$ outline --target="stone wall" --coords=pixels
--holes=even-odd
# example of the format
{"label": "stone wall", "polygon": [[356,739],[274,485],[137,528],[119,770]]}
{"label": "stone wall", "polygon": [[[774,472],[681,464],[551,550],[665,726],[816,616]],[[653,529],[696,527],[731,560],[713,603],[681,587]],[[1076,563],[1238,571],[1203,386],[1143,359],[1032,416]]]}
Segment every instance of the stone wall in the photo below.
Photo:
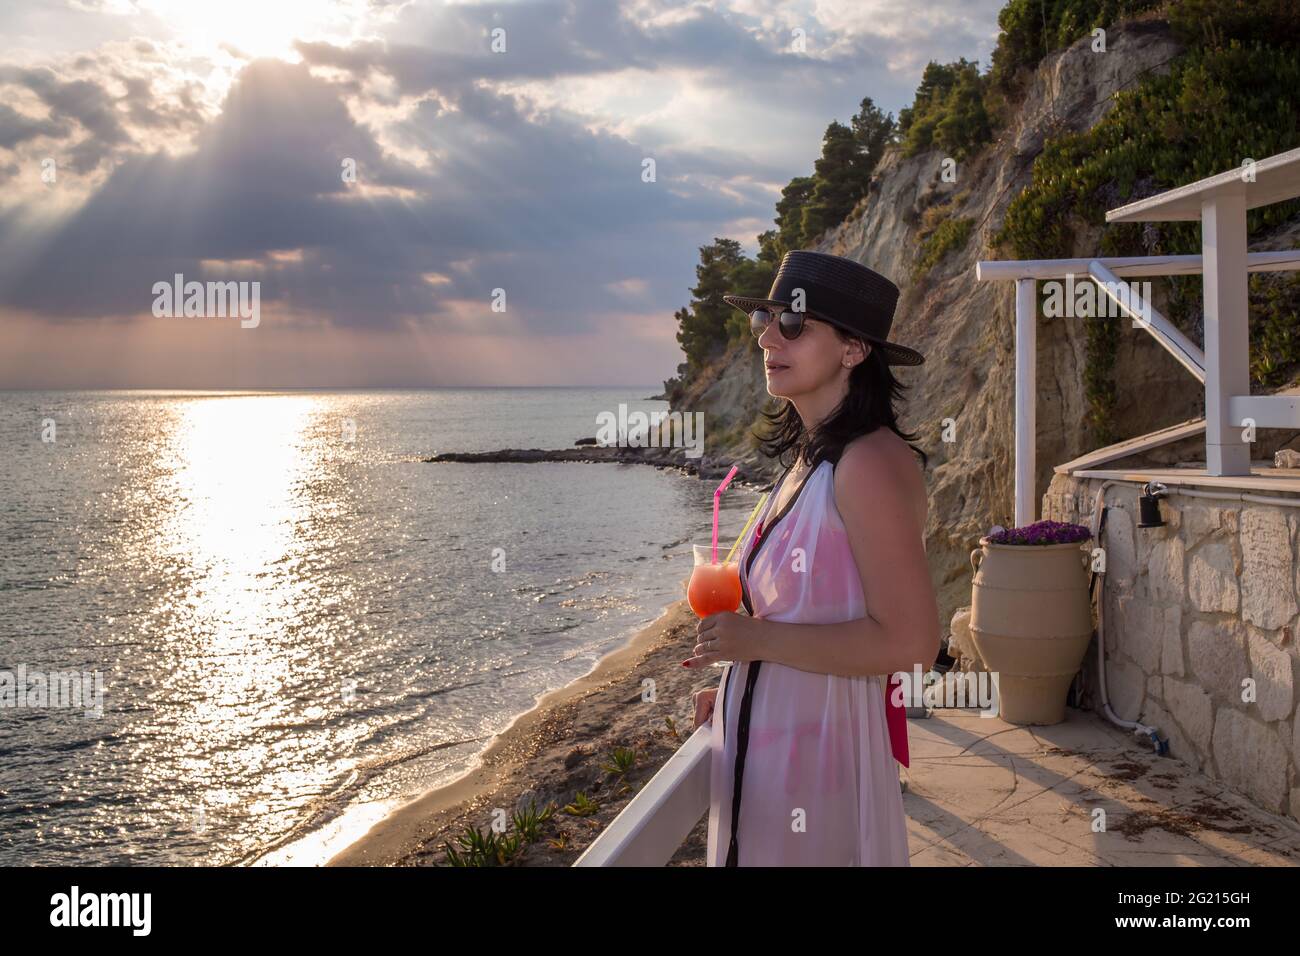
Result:
{"label": "stone wall", "polygon": [[[1107,522],[1101,541],[1106,553],[1104,624],[1107,688],[1111,706],[1117,716],[1155,726],[1169,741],[1171,754],[1246,795],[1264,808],[1300,820],[1300,739],[1295,696],[1300,575],[1296,554],[1300,508],[1180,495],[1161,496],[1160,508],[1165,527],[1138,528],[1140,484],[1119,481],[1106,488]],[[1043,518],[1089,525],[1100,480],[1055,475],[1043,499]],[[1081,704],[1101,710],[1095,635],[1083,665]],[[1300,501],[1300,494],[1275,496]]]}

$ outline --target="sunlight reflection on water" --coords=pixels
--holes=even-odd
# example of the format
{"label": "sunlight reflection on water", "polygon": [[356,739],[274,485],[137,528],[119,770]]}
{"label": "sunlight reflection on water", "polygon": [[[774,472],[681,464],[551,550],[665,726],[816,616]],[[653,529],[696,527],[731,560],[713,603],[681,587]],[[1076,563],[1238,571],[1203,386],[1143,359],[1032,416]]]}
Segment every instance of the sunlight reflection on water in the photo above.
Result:
{"label": "sunlight reflection on water", "polygon": [[[595,412],[638,397],[625,391],[577,389],[179,395],[117,392],[0,394],[0,476],[6,489],[0,545],[0,667],[96,668],[106,675],[105,716],[97,721],[54,710],[20,712],[0,722],[0,863],[225,863],[251,860],[267,848],[341,818],[371,820],[372,809],[460,772],[490,737],[545,691],[575,678],[679,593],[691,563],[685,543],[708,527],[712,488],[670,472],[614,465],[429,465],[418,459],[435,449],[563,445],[592,431]],[[741,492],[728,499],[725,520],[737,531],[754,498]],[[59,441],[41,443],[40,422],[59,421]],[[506,573],[490,570],[495,547],[506,549]]]}

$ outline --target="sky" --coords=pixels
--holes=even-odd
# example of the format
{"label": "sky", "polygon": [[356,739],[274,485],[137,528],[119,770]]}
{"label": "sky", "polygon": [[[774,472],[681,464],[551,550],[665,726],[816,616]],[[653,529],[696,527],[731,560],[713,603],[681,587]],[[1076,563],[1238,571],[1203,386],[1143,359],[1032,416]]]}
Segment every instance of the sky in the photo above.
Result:
{"label": "sky", "polygon": [[970,58],[987,67],[1003,0],[848,0],[700,2],[585,0],[473,3],[324,0],[6,0],[0,7],[0,388],[191,388],[658,384],[681,363],[674,312],[688,303],[700,247],[728,236],[752,255],[788,180],[811,173],[828,123],[848,123],[866,96],[893,115],[910,103],[925,63]]}

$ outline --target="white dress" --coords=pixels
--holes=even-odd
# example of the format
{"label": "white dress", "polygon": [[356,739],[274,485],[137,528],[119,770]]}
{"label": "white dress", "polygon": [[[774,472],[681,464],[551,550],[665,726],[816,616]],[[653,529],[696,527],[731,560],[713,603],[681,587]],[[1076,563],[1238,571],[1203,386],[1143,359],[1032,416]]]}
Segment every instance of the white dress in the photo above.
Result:
{"label": "white dress", "polygon": [[[711,796],[708,826],[708,866],[909,866],[907,831],[895,753],[906,763],[906,730],[901,709],[893,717],[894,738],[887,722],[886,677],[824,675],[768,661],[731,663],[723,670],[712,718]],[[803,485],[779,515],[768,520],[776,491],[770,497],[756,531],[739,553],[745,605],[755,617],[794,623],[835,623],[863,618],[867,611],[860,578],[833,496],[834,464],[825,460],[805,476]],[[733,796],[741,796],[732,846]],[[738,749],[743,751],[740,782],[736,778]]]}

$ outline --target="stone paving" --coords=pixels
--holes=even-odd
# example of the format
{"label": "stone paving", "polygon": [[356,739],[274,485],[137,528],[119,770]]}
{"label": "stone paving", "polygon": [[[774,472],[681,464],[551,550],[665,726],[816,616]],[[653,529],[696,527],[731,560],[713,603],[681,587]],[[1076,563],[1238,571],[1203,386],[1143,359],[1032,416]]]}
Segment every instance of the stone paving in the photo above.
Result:
{"label": "stone paving", "polygon": [[1174,757],[1156,755],[1147,743],[1091,712],[1067,708],[1067,720],[1057,725],[1020,727],[972,710],[935,709],[930,717],[909,719],[911,766],[903,771],[912,866],[1026,865],[1091,866],[1206,866],[1295,865],[1300,862],[1300,823],[1268,812]]}

